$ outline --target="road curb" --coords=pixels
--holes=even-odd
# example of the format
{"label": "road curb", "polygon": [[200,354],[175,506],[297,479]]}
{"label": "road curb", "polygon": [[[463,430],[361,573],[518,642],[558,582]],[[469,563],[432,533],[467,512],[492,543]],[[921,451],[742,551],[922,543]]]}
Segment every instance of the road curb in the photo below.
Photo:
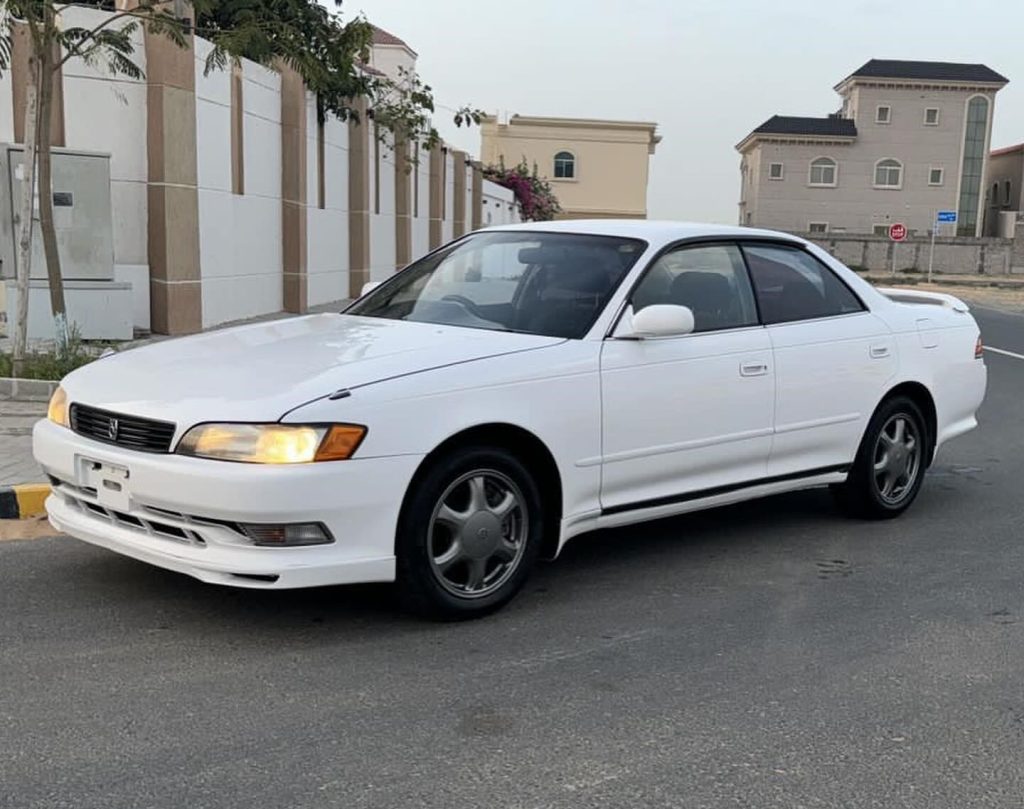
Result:
{"label": "road curb", "polygon": [[19,484],[12,486],[0,486],[0,519],[26,519],[39,516],[45,513],[44,503],[52,488],[47,484]]}

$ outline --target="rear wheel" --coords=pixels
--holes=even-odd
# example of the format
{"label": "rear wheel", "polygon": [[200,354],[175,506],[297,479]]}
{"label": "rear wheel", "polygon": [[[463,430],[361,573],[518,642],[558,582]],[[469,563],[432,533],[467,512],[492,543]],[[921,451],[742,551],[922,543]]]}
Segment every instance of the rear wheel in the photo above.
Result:
{"label": "rear wheel", "polygon": [[871,419],[846,482],[834,488],[840,503],[854,515],[874,519],[883,519],[897,516],[907,509],[916,497],[923,481],[929,449],[924,419],[918,406],[910,398],[900,396],[884,401]]}
{"label": "rear wheel", "polygon": [[436,460],[413,483],[400,518],[396,542],[398,587],[401,599],[412,611],[448,621],[478,617],[500,608],[511,599],[527,579],[541,546],[544,523],[540,494],[534,480],[518,458],[503,450],[484,447],[461,448]]}

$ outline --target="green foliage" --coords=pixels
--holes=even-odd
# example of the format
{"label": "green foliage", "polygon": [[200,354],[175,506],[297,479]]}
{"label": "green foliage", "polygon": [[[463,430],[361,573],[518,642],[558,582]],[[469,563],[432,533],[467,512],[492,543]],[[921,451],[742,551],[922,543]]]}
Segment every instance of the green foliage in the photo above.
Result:
{"label": "green foliage", "polygon": [[196,33],[213,43],[213,47],[206,61],[206,72],[223,68],[243,57],[267,67],[285,64],[301,75],[306,85],[317,97],[321,121],[327,112],[345,121],[352,115],[352,98],[371,96],[371,78],[357,69],[358,64],[368,61],[373,27],[360,16],[346,22],[314,0],[195,0]]}
{"label": "green foliage", "polygon": [[[79,331],[76,327],[72,327],[70,335],[63,351],[41,351],[26,353],[20,378],[58,381],[72,371],[96,359],[95,352],[83,343]],[[12,356],[7,353],[0,353],[0,377],[13,377]]]}
{"label": "green foliage", "polygon": [[[431,87],[422,83],[418,75],[399,67],[399,80],[393,81],[384,77],[375,77],[370,84],[371,115],[381,131],[380,140],[389,145],[395,141],[415,142],[428,151],[441,142],[440,136],[432,124],[430,114],[436,110]],[[456,126],[479,124],[484,114],[481,110],[466,106],[454,111],[453,120]],[[417,162],[417,156],[412,154],[412,162]],[[389,132],[392,139],[386,137]]]}
{"label": "green foliage", "polygon": [[165,36],[183,48],[187,45],[187,21],[178,20],[171,11],[172,5],[168,0],[141,0],[137,7],[105,16],[94,28],[62,25],[61,14],[68,7],[103,8],[102,2],[59,4],[49,0],[0,0],[0,75],[10,67],[13,26],[17,23],[28,24],[34,52],[41,53],[49,47],[62,55],[51,64],[53,70],[73,58],[80,58],[92,67],[105,67],[114,75],[124,75],[134,79],[145,78],[142,69],[132,60],[135,50],[133,36],[142,28],[152,33]]}

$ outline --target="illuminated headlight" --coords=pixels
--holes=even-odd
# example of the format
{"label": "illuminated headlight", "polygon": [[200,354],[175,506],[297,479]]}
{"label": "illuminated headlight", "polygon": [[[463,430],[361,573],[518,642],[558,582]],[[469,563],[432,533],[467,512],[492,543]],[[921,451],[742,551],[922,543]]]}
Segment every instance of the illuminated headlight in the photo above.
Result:
{"label": "illuminated headlight", "polygon": [[189,430],[179,443],[176,451],[180,454],[219,460],[268,464],[297,464],[321,461],[348,459],[355,452],[367,432],[364,426],[347,424],[321,425],[248,424],[211,423],[198,425]]}
{"label": "illuminated headlight", "polygon": [[48,406],[47,417],[49,421],[64,427],[69,427],[68,406],[67,395],[63,388],[58,385],[51,398]]}

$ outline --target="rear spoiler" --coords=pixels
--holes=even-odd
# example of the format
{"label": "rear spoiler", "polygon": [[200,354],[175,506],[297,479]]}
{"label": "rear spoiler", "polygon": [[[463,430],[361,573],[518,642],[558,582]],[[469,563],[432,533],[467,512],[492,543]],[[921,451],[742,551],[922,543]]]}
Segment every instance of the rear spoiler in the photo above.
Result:
{"label": "rear spoiler", "polygon": [[891,300],[901,303],[939,306],[959,312],[965,313],[969,311],[968,305],[954,296],[941,293],[905,289],[887,288],[877,288],[877,291]]}

